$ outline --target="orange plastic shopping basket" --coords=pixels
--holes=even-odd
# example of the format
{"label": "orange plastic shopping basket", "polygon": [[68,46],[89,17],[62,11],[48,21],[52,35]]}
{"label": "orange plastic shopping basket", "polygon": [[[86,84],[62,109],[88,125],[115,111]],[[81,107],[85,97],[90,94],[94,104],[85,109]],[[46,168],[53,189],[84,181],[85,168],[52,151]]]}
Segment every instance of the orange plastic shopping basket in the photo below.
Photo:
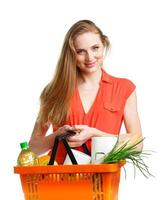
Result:
{"label": "orange plastic shopping basket", "polygon": [[[68,131],[64,134],[60,135],[55,138],[55,142],[53,147],[51,156],[50,161],[48,166],[18,166],[14,167],[14,173],[20,174],[21,181],[23,192],[24,192],[25,200],[118,200],[118,192],[120,176],[120,169],[125,163],[125,161],[117,163],[109,164],[98,164],[78,165],[76,160],[66,140],[69,135],[74,134]],[[71,160],[74,165],[60,165],[56,166],[52,165],[54,162],[58,144],[62,140],[68,153]],[[84,149],[88,152],[85,145],[82,145]]]}
{"label": "orange plastic shopping basket", "polygon": [[25,200],[118,200],[118,192],[120,176],[120,169],[124,162],[109,164],[99,164],[93,165],[95,164],[83,165],[70,165],[48,166],[20,166],[14,167],[14,172],[20,174],[21,181],[23,192],[24,192]]}

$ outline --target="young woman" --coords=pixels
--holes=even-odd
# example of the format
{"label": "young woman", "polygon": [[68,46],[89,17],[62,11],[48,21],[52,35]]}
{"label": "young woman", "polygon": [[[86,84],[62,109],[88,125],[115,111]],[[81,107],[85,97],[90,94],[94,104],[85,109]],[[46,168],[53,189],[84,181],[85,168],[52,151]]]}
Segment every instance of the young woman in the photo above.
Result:
{"label": "young woman", "polygon": [[[41,94],[40,99],[41,100],[40,109],[30,141],[30,148],[39,155],[51,149],[53,145],[56,135],[63,133],[67,130],[74,130],[77,134],[68,138],[68,142],[70,146],[82,151],[81,145],[85,142],[89,150],[91,149],[91,138],[95,136],[118,136],[123,122],[127,133],[119,135],[119,142],[121,143],[128,139],[133,142],[133,141],[142,137],[141,128],[137,110],[137,104],[135,86],[131,81],[127,79],[114,77],[106,73],[103,68],[103,60],[106,52],[109,48],[110,44],[108,39],[96,25],[92,21],[86,20],[82,20],[77,22],[70,28],[65,37],[60,57],[58,61],[55,74],[52,80],[44,89]],[[58,149],[57,158],[57,162],[63,163],[66,152],[62,144],[60,144]],[[47,136],[46,133],[50,125],[53,125],[53,133]]]}

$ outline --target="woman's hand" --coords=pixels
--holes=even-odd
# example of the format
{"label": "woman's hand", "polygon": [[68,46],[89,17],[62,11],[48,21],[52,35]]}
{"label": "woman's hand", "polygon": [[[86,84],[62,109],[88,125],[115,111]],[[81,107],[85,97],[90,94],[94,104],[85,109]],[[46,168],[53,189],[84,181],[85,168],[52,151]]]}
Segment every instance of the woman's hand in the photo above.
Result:
{"label": "woman's hand", "polygon": [[65,125],[57,129],[56,133],[55,131],[56,135],[58,135],[62,134],[69,130],[73,130],[73,128],[72,127],[68,125]]}
{"label": "woman's hand", "polygon": [[[128,146],[131,146],[135,144],[141,140],[143,139],[141,135],[139,134],[129,133],[125,133],[127,134],[122,134],[119,136],[118,147],[119,148],[128,142]],[[137,145],[136,150],[141,151],[142,151],[143,145],[143,143],[141,143]]]}
{"label": "woman's hand", "polygon": [[90,127],[86,125],[74,125],[72,128],[72,130],[76,132],[76,135],[69,137],[67,139],[68,142],[71,147],[77,147],[82,145],[83,144],[93,136],[95,131],[95,128]]}

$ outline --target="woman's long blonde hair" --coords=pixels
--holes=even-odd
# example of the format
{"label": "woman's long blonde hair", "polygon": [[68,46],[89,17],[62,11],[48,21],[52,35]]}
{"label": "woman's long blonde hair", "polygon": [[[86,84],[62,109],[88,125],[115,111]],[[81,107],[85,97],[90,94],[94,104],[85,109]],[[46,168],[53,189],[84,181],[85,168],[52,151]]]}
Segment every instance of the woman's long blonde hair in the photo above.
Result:
{"label": "woman's long blonde hair", "polygon": [[60,126],[64,124],[67,120],[70,109],[70,100],[73,94],[77,78],[79,71],[76,65],[76,52],[74,46],[74,42],[77,37],[82,34],[87,32],[91,32],[95,33],[99,35],[104,46],[108,49],[110,45],[108,38],[102,32],[92,21],[88,20],[80,20],[73,25],[66,34],[61,52],[56,68],[56,71],[54,76],[52,79],[43,90],[40,97],[40,110],[38,116],[38,120],[43,124],[52,124],[56,126]]}

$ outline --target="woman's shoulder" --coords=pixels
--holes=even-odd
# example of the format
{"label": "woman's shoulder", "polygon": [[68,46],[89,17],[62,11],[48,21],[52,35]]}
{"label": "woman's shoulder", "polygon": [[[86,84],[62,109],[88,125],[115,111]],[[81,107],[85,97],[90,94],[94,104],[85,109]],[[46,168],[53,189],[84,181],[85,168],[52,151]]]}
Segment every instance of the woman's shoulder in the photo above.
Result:
{"label": "woman's shoulder", "polygon": [[118,77],[110,75],[111,76],[114,83],[119,84],[123,86],[126,86],[133,85],[131,86],[135,85],[133,81],[127,78],[122,77]]}
{"label": "woman's shoulder", "polygon": [[123,77],[118,77],[110,74],[104,71],[104,79],[111,83],[113,86],[113,90],[117,91],[116,92],[118,91],[119,93],[124,95],[124,93],[127,97],[135,90],[136,86],[133,81],[127,78]]}
{"label": "woman's shoulder", "polygon": [[114,84],[119,84],[124,86],[125,84],[125,86],[128,85],[135,85],[133,81],[127,78],[123,77],[113,76],[115,75],[110,74],[103,70],[104,75],[104,79],[110,80],[108,81]]}

